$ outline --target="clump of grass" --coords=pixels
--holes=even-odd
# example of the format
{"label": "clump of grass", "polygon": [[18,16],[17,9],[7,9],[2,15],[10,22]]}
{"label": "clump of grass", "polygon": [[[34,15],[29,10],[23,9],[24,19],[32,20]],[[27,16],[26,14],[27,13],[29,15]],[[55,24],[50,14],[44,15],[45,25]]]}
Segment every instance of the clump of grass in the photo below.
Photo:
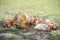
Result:
{"label": "clump of grass", "polygon": [[57,28],[60,29],[60,25],[57,25]]}
{"label": "clump of grass", "polygon": [[60,40],[60,33],[58,32],[53,32],[49,33],[49,37],[48,35],[49,40]]}
{"label": "clump of grass", "polygon": [[0,32],[11,31],[15,31],[16,29],[16,27],[11,27],[9,28],[0,28]]}
{"label": "clump of grass", "polygon": [[14,34],[8,33],[2,33],[1,35],[0,33],[0,38],[4,40],[20,40],[21,37],[22,39],[22,37]]}

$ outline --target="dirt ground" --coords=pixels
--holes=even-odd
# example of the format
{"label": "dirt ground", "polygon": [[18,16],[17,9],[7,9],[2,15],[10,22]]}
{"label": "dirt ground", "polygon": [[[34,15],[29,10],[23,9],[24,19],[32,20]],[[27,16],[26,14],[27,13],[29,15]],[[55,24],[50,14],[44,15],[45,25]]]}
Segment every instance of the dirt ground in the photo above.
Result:
{"label": "dirt ground", "polygon": [[[10,33],[21,36],[22,37],[18,40],[50,40],[48,37],[50,32],[46,32],[38,30],[37,30],[30,28],[28,29],[21,30],[11,31],[7,31],[3,33]],[[6,40],[5,38],[1,37],[0,36],[0,40]],[[12,40],[14,39],[6,39],[8,40]],[[55,30],[58,32],[59,32],[59,30]],[[1,32],[0,34],[2,34]]]}

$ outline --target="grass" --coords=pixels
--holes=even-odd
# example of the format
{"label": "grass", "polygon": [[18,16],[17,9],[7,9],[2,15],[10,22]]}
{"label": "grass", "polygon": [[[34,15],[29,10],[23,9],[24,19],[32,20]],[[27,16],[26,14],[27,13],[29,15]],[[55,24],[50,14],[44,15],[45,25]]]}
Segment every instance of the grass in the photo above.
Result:
{"label": "grass", "polygon": [[11,27],[9,28],[0,28],[0,32],[12,31],[15,31],[16,29],[16,27]]}
{"label": "grass", "polygon": [[0,37],[2,37],[2,40],[21,40],[19,39],[23,37],[10,33],[2,33],[1,35],[0,33]]}
{"label": "grass", "polygon": [[49,40],[59,40],[60,38],[60,32],[53,32],[49,33]]}

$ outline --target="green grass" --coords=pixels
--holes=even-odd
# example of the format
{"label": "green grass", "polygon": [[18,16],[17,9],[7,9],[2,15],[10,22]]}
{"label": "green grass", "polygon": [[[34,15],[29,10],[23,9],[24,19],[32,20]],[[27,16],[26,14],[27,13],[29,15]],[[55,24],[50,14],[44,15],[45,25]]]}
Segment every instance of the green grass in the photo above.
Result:
{"label": "green grass", "polygon": [[16,27],[12,27],[8,28],[0,28],[0,32],[12,31],[16,31]]}
{"label": "green grass", "polygon": [[49,34],[49,40],[60,40],[60,32],[52,32],[50,33]]}
{"label": "green grass", "polygon": [[60,8],[60,0],[28,0],[30,1],[26,0],[16,0],[18,1],[12,0],[0,0],[0,9],[2,12],[2,13],[6,11],[11,11],[12,13],[12,10],[14,14],[14,11],[19,12],[20,12],[30,15],[42,14],[47,15],[52,15],[50,14],[54,15],[52,16],[60,14],[60,10],[59,12]]}
{"label": "green grass", "polygon": [[[44,15],[50,18],[53,18],[50,16],[58,17],[56,18],[60,17],[60,0],[16,0],[18,1],[14,0],[0,0],[0,16],[1,16],[6,19],[11,19],[15,16],[11,14],[17,14],[15,13],[21,12],[28,15]],[[11,13],[7,15],[6,12],[10,12]]]}
{"label": "green grass", "polygon": [[1,36],[3,40],[21,40],[19,39],[23,37],[10,33],[2,33],[1,35],[0,33],[0,38]]}

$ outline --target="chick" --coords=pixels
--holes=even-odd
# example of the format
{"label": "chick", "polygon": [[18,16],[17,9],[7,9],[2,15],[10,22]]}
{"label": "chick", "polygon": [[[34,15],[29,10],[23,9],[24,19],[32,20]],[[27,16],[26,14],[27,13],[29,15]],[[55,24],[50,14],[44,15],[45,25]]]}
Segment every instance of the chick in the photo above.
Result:
{"label": "chick", "polygon": [[6,27],[10,27],[15,25],[15,22],[12,20],[5,20],[3,24],[5,28]]}
{"label": "chick", "polygon": [[26,20],[21,21],[18,25],[18,27],[25,29],[29,28],[30,25],[29,24]]}
{"label": "chick", "polygon": [[37,17],[33,16],[31,16],[31,25],[33,26],[37,25],[36,24]]}
{"label": "chick", "polygon": [[17,23],[15,24],[19,24],[19,22],[25,20],[26,18],[24,14],[22,13],[18,13],[18,15],[17,13],[14,19],[14,21]]}
{"label": "chick", "polygon": [[37,18],[36,24],[42,23],[45,24],[46,23],[44,18]]}
{"label": "chick", "polygon": [[45,19],[46,23],[47,24],[48,24],[51,30],[56,30],[57,28],[55,22],[49,19]]}
{"label": "chick", "polygon": [[50,27],[46,24],[40,23],[41,24],[37,24],[34,28],[35,29],[46,31],[50,31]]}

